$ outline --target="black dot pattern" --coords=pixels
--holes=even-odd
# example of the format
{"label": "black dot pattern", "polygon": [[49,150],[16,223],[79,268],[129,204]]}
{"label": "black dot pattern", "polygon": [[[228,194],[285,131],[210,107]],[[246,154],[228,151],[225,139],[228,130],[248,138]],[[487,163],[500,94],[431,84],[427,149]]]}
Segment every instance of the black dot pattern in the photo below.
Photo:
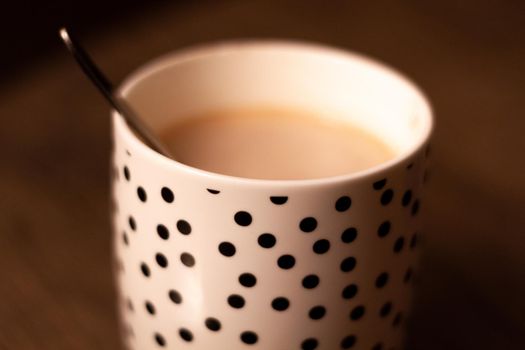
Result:
{"label": "black dot pattern", "polygon": [[304,288],[308,289],[312,289],[318,286],[320,282],[320,280],[318,276],[314,274],[310,274],[310,275],[305,276],[302,281],[302,284]]}
{"label": "black dot pattern", "polygon": [[342,261],[340,265],[340,269],[344,272],[348,272],[352,271],[356,267],[357,261],[354,257],[347,257]]}
{"label": "black dot pattern", "polygon": [[326,308],[322,306],[315,306],[311,308],[308,315],[313,320],[319,320],[325,316],[326,312]]}
{"label": "black dot pattern", "polygon": [[287,254],[280,256],[277,262],[279,267],[283,269],[290,269],[294,267],[295,263],[295,258],[291,255]]}
{"label": "black dot pattern", "polygon": [[154,306],[150,301],[146,301],[145,303],[145,307],[147,311],[150,315],[154,315],[156,314],[156,310]]}
{"label": "black dot pattern", "polygon": [[325,254],[330,248],[330,242],[326,239],[321,239],[317,241],[316,241],[313,246],[313,251],[317,254]]}
{"label": "black dot pattern", "polygon": [[171,189],[167,187],[162,187],[161,192],[161,196],[166,203],[172,203],[174,200],[174,195]]}
{"label": "black dot pattern", "polygon": [[384,191],[381,196],[380,201],[383,206],[385,206],[391,203],[394,196],[394,193],[392,189],[388,189]]}
{"label": "black dot pattern", "polygon": [[411,211],[411,215],[414,216],[416,216],[418,214],[420,207],[420,202],[419,200],[415,200],[412,205]]}
{"label": "black dot pattern", "polygon": [[191,225],[185,220],[178,220],[176,225],[179,232],[184,235],[189,235],[192,231]]}
{"label": "black dot pattern", "polygon": [[126,166],[124,166],[123,171],[124,176],[127,181],[130,181],[130,172],[128,167]]}
{"label": "black dot pattern", "polygon": [[403,316],[401,312],[398,312],[395,316],[392,322],[392,326],[394,327],[398,327],[401,324]]}
{"label": "black dot pattern", "polygon": [[386,302],[381,308],[379,313],[381,318],[383,318],[389,315],[392,309],[392,303],[390,302]]}
{"label": "black dot pattern", "polygon": [[318,340],[314,338],[309,338],[307,339],[306,339],[302,342],[301,347],[302,350],[316,350],[319,344]]}
{"label": "black dot pattern", "polygon": [[221,328],[221,324],[219,320],[215,318],[211,317],[210,317],[205,320],[205,326],[210,330],[216,332],[220,330]]}
{"label": "black dot pattern", "polygon": [[[411,250],[417,246],[418,234],[413,232],[417,221],[409,218],[419,214],[421,203],[419,196],[424,167],[416,156],[411,171],[405,171],[405,164],[397,174],[386,174],[366,183],[365,188],[354,191],[354,185],[337,187],[335,195],[314,197],[311,201],[291,193],[257,193],[257,203],[248,190],[246,200],[230,203],[238,195],[230,187],[221,191],[204,186],[192,195],[190,186],[177,188],[172,182],[163,187],[142,177],[140,159],[132,157],[113,167],[118,178],[114,184],[132,200],[129,205],[119,202],[121,213],[116,213],[118,259],[126,270],[119,273],[119,278],[139,280],[151,294],[143,294],[126,289],[121,306],[126,312],[124,317],[147,317],[153,325],[145,336],[152,346],[162,348],[174,346],[176,342],[195,342],[194,347],[203,339],[233,332],[239,348],[275,347],[275,340],[262,334],[255,323],[239,329],[229,316],[218,314],[211,307],[201,310],[200,326],[190,326],[179,314],[183,308],[194,308],[194,279],[207,283],[207,263],[217,261],[217,297],[222,306],[241,317],[254,310],[261,311],[261,318],[274,320],[298,313],[297,323],[317,325],[320,331],[305,332],[300,339],[286,338],[286,344],[292,349],[315,349],[330,346],[342,349],[393,349],[400,344],[383,343],[390,335],[371,335],[358,329],[335,329],[328,339],[325,331],[338,316],[346,317],[350,325],[362,319],[374,326],[388,326],[393,334],[404,319],[398,305],[404,305],[414,273],[416,255]],[[201,223],[208,214],[211,220],[225,213],[224,218],[219,217],[214,232],[209,233]],[[371,275],[367,271],[376,267],[370,253],[372,249],[386,261]],[[186,210],[188,201],[202,201],[202,212],[194,213]],[[203,242],[210,242],[216,251],[210,254],[198,246]],[[175,328],[166,328],[158,320],[167,318],[174,321]],[[305,305],[295,300],[300,292],[311,304]],[[152,288],[159,281],[166,281],[168,287]],[[291,217],[292,222],[282,226],[280,221]],[[177,203],[169,207],[175,200],[173,189],[177,190]],[[193,278],[173,278],[182,273]],[[210,213],[211,206],[218,208],[217,213]],[[332,302],[339,303],[341,307],[332,307]],[[325,300],[328,293],[333,300]],[[245,266],[235,271],[234,266]]]}
{"label": "black dot pattern", "polygon": [[233,308],[239,309],[244,307],[245,303],[245,300],[242,296],[235,294],[231,295],[230,295],[227,300],[229,305]]}
{"label": "black dot pattern", "polygon": [[187,342],[189,342],[193,341],[193,334],[189,330],[185,328],[181,328],[179,331],[180,338]]}
{"label": "black dot pattern", "polygon": [[355,284],[350,284],[343,289],[342,293],[342,297],[345,299],[351,299],[355,297],[357,295],[358,291],[358,286]]}
{"label": "black dot pattern", "polygon": [[181,294],[177,291],[172,289],[173,290],[170,290],[168,294],[169,298],[173,303],[177,304],[181,304],[182,302],[182,298]]}
{"label": "black dot pattern", "polygon": [[133,216],[129,216],[128,219],[128,224],[131,229],[131,230],[136,231],[137,227],[135,219],[134,220]]}
{"label": "black dot pattern", "polygon": [[377,233],[380,238],[387,236],[390,232],[391,228],[391,224],[390,221],[383,221],[378,228]]}
{"label": "black dot pattern", "polygon": [[383,189],[387,182],[387,180],[386,179],[382,179],[373,183],[373,189],[375,190],[379,190]]}
{"label": "black dot pattern", "polygon": [[239,211],[234,215],[234,219],[237,224],[241,226],[249,226],[252,222],[253,219],[252,218],[251,214],[245,211]]}
{"label": "black dot pattern", "polygon": [[132,301],[129,299],[127,299],[126,304],[127,309],[131,312],[135,311],[134,310],[134,307]]}
{"label": "black dot pattern", "polygon": [[348,335],[350,336],[346,336],[341,342],[341,348],[344,349],[349,349],[353,347],[356,343],[356,337],[353,335]]}
{"label": "black dot pattern", "polygon": [[351,313],[350,314],[350,319],[354,321],[356,321],[360,319],[364,316],[365,312],[365,308],[363,305],[359,305],[352,309]]}
{"label": "black dot pattern", "polygon": [[180,259],[183,265],[184,265],[187,267],[192,267],[196,264],[195,259],[190,253],[185,252],[181,254]]}
{"label": "black dot pattern", "polygon": [[167,240],[169,237],[169,231],[167,227],[161,224],[157,225],[157,233],[160,238],[164,240]]}
{"label": "black dot pattern", "polygon": [[388,283],[389,277],[388,273],[384,272],[383,272],[376,278],[375,285],[378,288],[382,288]]}
{"label": "black dot pattern", "polygon": [[402,197],[402,201],[401,202],[403,207],[405,207],[409,205],[412,199],[412,192],[411,190],[407,190],[403,195]]}
{"label": "black dot pattern", "polygon": [[346,229],[345,229],[342,234],[341,237],[342,242],[345,243],[352,243],[357,238],[358,232],[356,228],[354,227],[350,227]]}
{"label": "black dot pattern", "polygon": [[286,203],[288,201],[288,197],[286,196],[272,196],[271,195],[270,200],[273,204],[280,205],[282,205]]}
{"label": "black dot pattern", "polygon": [[161,347],[165,347],[166,343],[165,338],[161,335],[159,333],[155,333],[154,338],[157,345]]}
{"label": "black dot pattern", "polygon": [[306,217],[300,221],[299,228],[300,226],[301,231],[308,233],[314,231],[317,227],[318,224],[316,219],[313,217]]}
{"label": "black dot pattern", "polygon": [[145,277],[150,277],[151,274],[150,269],[146,263],[141,263],[140,268],[140,269],[142,273]]}
{"label": "black dot pattern", "polygon": [[147,195],[145,189],[143,187],[139,186],[137,189],[137,195],[140,201],[142,202],[146,202],[147,198]]}
{"label": "black dot pattern", "polygon": [[274,247],[276,243],[276,239],[274,235],[270,233],[262,233],[258,238],[258,243],[261,247],[266,248],[270,248]]}
{"label": "black dot pattern", "polygon": [[243,343],[250,345],[256,344],[258,340],[258,337],[256,333],[252,331],[246,331],[242,333],[240,337]]}
{"label": "black dot pattern", "polygon": [[244,273],[239,276],[239,282],[242,286],[250,288],[255,286],[256,284],[257,279],[256,279],[255,275],[254,275],[250,273]]}
{"label": "black dot pattern", "polygon": [[228,242],[223,242],[221,243],[220,243],[218,248],[220,253],[225,256],[228,257],[232,257],[234,254],[235,256],[236,249],[234,245],[232,243]]}
{"label": "black dot pattern", "polygon": [[403,280],[403,281],[405,284],[409,283],[412,277],[413,273],[412,269],[410,268],[408,268],[405,273]]}
{"label": "black dot pattern", "polygon": [[155,259],[157,263],[160,267],[165,268],[168,266],[168,261],[166,257],[161,253],[157,253],[155,257]]}
{"label": "black dot pattern", "polygon": [[402,237],[398,237],[395,242],[393,248],[394,253],[398,253],[401,252],[404,246],[404,238]]}
{"label": "black dot pattern", "polygon": [[335,205],[335,209],[339,212],[343,212],[348,210],[349,209],[350,209],[352,202],[351,198],[348,196],[342,196],[336,201]]}
{"label": "black dot pattern", "polygon": [[273,309],[277,311],[285,311],[290,305],[290,303],[288,299],[284,297],[278,297],[274,299],[273,300],[271,304]]}

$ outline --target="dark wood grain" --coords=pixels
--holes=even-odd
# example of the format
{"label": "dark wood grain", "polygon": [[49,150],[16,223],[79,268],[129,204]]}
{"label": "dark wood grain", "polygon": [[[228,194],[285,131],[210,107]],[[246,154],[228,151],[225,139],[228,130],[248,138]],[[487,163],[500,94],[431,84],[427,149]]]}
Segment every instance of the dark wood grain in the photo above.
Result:
{"label": "dark wood grain", "polygon": [[[423,272],[417,286],[416,310],[408,325],[410,349],[525,349],[525,183],[524,179],[525,123],[524,112],[525,32],[525,6],[519,1],[496,2],[462,1],[421,2],[416,0],[400,2],[233,1],[207,3],[206,7],[188,6],[181,11],[168,7],[115,24],[111,31],[95,35],[85,44],[99,63],[116,82],[142,63],[162,53],[194,43],[225,38],[250,37],[277,37],[319,41],[356,50],[389,62],[416,80],[430,96],[438,119],[432,153],[432,173],[423,207],[426,224],[424,239]],[[117,349],[119,345],[111,265],[108,196],[109,133],[108,108],[64,51],[55,53],[0,87],[0,269],[0,349]]]}

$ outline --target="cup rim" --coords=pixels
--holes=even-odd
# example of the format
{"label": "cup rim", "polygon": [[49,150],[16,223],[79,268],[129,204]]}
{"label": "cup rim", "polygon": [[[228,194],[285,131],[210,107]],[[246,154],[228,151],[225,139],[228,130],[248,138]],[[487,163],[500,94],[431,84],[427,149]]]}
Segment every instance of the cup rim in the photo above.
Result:
{"label": "cup rim", "polygon": [[380,164],[352,173],[326,177],[307,179],[263,179],[240,177],[212,172],[190,166],[165,156],[150,148],[136,136],[116,110],[112,109],[111,113],[116,124],[116,130],[122,130],[121,136],[137,151],[162,166],[206,178],[210,180],[255,186],[288,187],[295,187],[338,184],[351,182],[379,174],[409,161],[429,140],[434,128],[433,108],[422,89],[405,75],[396,69],[376,59],[350,50],[317,43],[293,40],[254,39],[246,40],[229,40],[191,46],[167,53],[147,62],[130,73],[117,88],[116,93],[125,98],[128,92],[145,78],[170,66],[208,56],[226,54],[240,48],[258,50],[271,47],[292,50],[316,52],[364,63],[372,69],[378,70],[399,80],[419,98],[423,104],[422,112],[425,126],[417,141],[411,148]]}

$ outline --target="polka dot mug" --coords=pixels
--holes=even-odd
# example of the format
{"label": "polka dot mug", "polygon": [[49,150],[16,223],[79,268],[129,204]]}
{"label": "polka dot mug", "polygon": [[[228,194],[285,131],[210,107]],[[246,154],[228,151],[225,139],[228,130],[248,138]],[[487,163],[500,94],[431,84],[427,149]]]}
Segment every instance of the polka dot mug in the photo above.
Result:
{"label": "polka dot mug", "polygon": [[332,48],[303,43],[255,41],[222,43],[195,48],[162,57],[140,69],[125,82],[120,91],[154,130],[159,131],[168,126],[173,119],[220,107],[269,104],[333,111],[380,137],[398,154],[394,159],[361,172],[321,179],[276,181],[240,178],[212,173],[190,167],[169,159],[151,150],[133,134],[119,115],[113,114],[114,152],[114,247],[123,339],[128,349],[267,350],[401,349],[403,345],[403,323],[410,309],[411,289],[410,282],[417,263],[418,217],[428,141],[433,126],[430,106],[419,89],[395,71],[366,57]]}

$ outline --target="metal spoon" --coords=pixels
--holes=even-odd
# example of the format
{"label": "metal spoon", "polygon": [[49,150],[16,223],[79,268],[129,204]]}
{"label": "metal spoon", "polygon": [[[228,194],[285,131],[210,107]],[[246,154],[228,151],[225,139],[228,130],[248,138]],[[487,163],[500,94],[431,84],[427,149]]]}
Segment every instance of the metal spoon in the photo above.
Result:
{"label": "metal spoon", "polygon": [[59,31],[60,36],[69,51],[74,57],[84,72],[96,86],[115,110],[124,118],[130,128],[141,137],[151,148],[169,158],[173,158],[167,148],[144,123],[122,97],[117,95],[114,91],[113,86],[92,60],[88,54],[66,28],[61,28]]}

